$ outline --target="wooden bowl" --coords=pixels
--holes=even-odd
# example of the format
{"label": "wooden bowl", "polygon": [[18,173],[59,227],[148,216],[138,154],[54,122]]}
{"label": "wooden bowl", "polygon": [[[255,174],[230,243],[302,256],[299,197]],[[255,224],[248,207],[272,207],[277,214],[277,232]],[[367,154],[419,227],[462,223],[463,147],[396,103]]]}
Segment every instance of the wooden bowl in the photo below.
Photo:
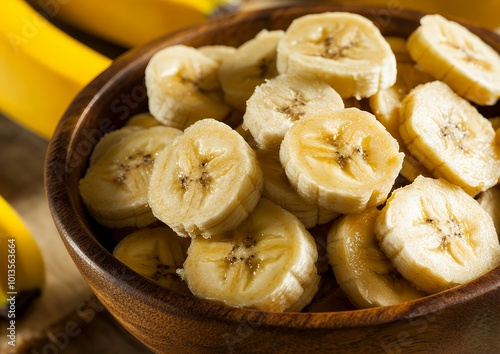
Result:
{"label": "wooden bowl", "polygon": [[[46,161],[46,187],[48,199],[55,223],[66,246],[74,261],[93,291],[108,310],[123,326],[153,351],[167,353],[302,353],[306,352],[325,353],[381,352],[394,353],[492,353],[500,348],[500,267],[469,283],[428,297],[394,306],[369,309],[308,313],[270,313],[254,310],[235,309],[185,296],[163,288],[134,272],[112,256],[114,242],[108,231],[96,225],[88,215],[80,199],[77,186],[86,169],[92,148],[104,133],[122,126],[131,115],[148,110],[144,81],[144,70],[151,56],[165,46],[181,43],[193,46],[220,44],[237,46],[250,39],[261,29],[285,29],[294,18],[310,13],[330,11],[346,11],[359,13],[373,20],[385,35],[408,36],[417,26],[422,13],[366,6],[303,5],[223,16],[207,23],[160,39],[126,53],[79,94],[61,120],[49,145]],[[500,37],[485,30],[468,26],[499,52]],[[490,115],[500,115],[499,105],[489,108]]]}

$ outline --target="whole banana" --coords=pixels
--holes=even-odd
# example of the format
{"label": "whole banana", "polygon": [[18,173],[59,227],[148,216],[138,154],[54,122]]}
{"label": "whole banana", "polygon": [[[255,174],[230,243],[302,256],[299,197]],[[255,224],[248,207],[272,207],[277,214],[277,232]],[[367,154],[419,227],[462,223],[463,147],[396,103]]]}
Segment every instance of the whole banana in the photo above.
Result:
{"label": "whole banana", "polygon": [[45,269],[42,255],[36,242],[29,231],[23,223],[20,217],[12,207],[0,195],[0,270],[2,274],[0,278],[0,316],[15,321],[16,316],[19,316],[22,312],[40,293],[44,287],[45,279]]}
{"label": "whole banana", "polygon": [[0,111],[45,138],[49,138],[63,113],[76,94],[95,76],[109,66],[111,60],[74,39],[51,24],[23,0],[3,0],[0,4],[0,12],[3,16],[0,25]]}

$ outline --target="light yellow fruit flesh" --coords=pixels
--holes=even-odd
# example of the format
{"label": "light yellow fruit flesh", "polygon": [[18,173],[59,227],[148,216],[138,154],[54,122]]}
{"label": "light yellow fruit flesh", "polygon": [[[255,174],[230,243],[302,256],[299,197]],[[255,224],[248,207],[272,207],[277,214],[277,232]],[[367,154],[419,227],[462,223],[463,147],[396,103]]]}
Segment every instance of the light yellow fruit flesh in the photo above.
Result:
{"label": "light yellow fruit flesh", "polygon": [[334,222],[328,234],[327,247],[328,257],[337,281],[352,303],[359,308],[364,308],[393,305],[424,296],[425,294],[417,290],[399,274],[385,254],[380,249],[374,231],[375,221],[381,212],[375,206],[357,214],[350,214],[342,217]]}
{"label": "light yellow fruit flesh", "polygon": [[154,281],[162,286],[184,294],[190,294],[188,287],[177,274],[177,269],[182,267],[187,255],[187,250],[190,244],[190,239],[180,237],[169,228],[164,227],[143,228],[133,232],[120,241],[113,251],[113,255],[136,272]]}
{"label": "light yellow fruit flesh", "polygon": [[211,235],[227,231],[235,227],[244,220],[258,202],[262,191],[262,173],[254,152],[242,137],[235,131],[224,123],[211,119],[203,119],[185,130],[184,134],[169,148],[165,149],[156,161],[152,174],[148,199],[154,214],[181,235],[195,237],[199,236],[210,237]]}
{"label": "light yellow fruit flesh", "polygon": [[433,179],[420,176],[411,184],[394,191],[384,207],[375,224],[375,232],[381,248],[401,274],[419,289],[431,294],[471,281],[495,267],[500,262],[500,246],[492,219],[477,202],[460,188],[442,179]]}
{"label": "light yellow fruit flesh", "polygon": [[450,21],[439,15],[426,15],[421,20],[421,25],[408,37],[408,49],[413,59],[427,72],[435,78],[444,82],[460,95],[476,103],[483,105],[494,105],[500,96],[500,55],[481,39],[466,28],[454,21]]}
{"label": "light yellow fruit flesh", "polygon": [[[198,297],[227,304],[234,307],[253,308],[269,311],[278,312],[290,310],[299,311],[310,302],[318,287],[319,277],[316,271],[317,249],[313,238],[293,215],[266,199],[261,199],[256,208],[242,224],[229,232],[215,236],[210,239],[194,238],[188,251],[183,273],[190,290]],[[302,297],[307,293],[307,298]]]}
{"label": "light yellow fruit flesh", "polygon": [[307,200],[324,208],[342,213],[357,213],[369,207],[381,204],[386,198],[401,168],[403,156],[399,151],[398,143],[370,113],[354,108],[350,108],[329,113],[311,116],[298,122],[288,130],[280,147],[280,160],[293,187]]}
{"label": "light yellow fruit flesh", "polygon": [[497,183],[500,173],[500,151],[495,145],[495,134],[490,122],[485,118],[468,102],[454,93],[447,85],[439,81],[434,81],[415,88],[403,101],[400,111],[401,124],[399,131],[410,153],[429,170],[434,177],[441,177],[461,187],[468,193],[473,196]]}
{"label": "light yellow fruit flesh", "polygon": [[358,98],[371,96],[379,90],[393,85],[396,79],[396,59],[389,45],[375,25],[367,19],[357,14],[338,12],[306,15],[293,21],[286,31],[285,35],[278,45],[278,55],[277,64],[279,73],[294,72],[308,72],[329,83],[343,98],[354,97]]}

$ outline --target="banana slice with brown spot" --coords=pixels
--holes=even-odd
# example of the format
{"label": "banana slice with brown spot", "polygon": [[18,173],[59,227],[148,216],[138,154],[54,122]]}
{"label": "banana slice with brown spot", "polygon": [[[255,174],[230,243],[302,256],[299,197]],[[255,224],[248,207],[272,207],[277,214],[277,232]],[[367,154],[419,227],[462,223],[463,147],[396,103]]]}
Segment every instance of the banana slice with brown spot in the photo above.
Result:
{"label": "banana slice with brown spot", "polygon": [[485,118],[467,101],[453,92],[451,88],[441,81],[435,81],[418,86],[406,96],[401,105],[400,112],[400,126],[399,131],[406,146],[413,156],[427,168],[433,176],[443,178],[461,187],[468,193],[473,196],[497,184],[500,174],[500,150],[495,144],[495,133],[489,120]]}
{"label": "banana slice with brown spot", "polygon": [[430,294],[438,292],[470,281],[489,271],[500,262],[500,246],[492,218],[480,205],[477,201],[458,187],[442,179],[436,179],[419,176],[413,183],[394,191],[389,198],[375,224],[375,232],[381,248],[401,274],[419,289]]}
{"label": "banana slice with brown spot", "polygon": [[379,205],[385,201],[401,169],[403,154],[399,152],[398,143],[376,119],[371,113],[354,108],[349,108],[325,114],[312,115],[295,123],[287,132],[280,148],[280,161],[293,188],[306,200],[323,208],[344,214],[360,212],[369,207]]}
{"label": "banana slice with brown spot", "polygon": [[262,198],[256,207],[244,222],[230,231],[213,236],[209,239],[197,238],[192,240],[184,266],[180,273],[188,284],[189,288],[197,297],[226,304],[232,307],[251,308],[274,312],[299,311],[309,303],[318,289],[320,279],[315,264],[318,255],[314,239],[297,218],[287,211],[266,199]]}
{"label": "banana slice with brown spot", "polygon": [[396,60],[390,46],[381,34],[378,28],[368,19],[358,14],[343,12],[327,12],[323,13],[306,15],[294,20],[286,31],[278,46],[277,66],[280,73],[295,73],[308,72],[329,83],[343,98],[354,97],[359,98],[371,96],[381,89],[387,88],[393,85],[396,79]]}
{"label": "banana slice with brown spot", "polygon": [[153,223],[157,220],[152,213],[148,203],[147,197],[151,171],[158,155],[163,149],[172,144],[175,139],[182,134],[181,130],[172,127],[158,126],[156,127],[131,129],[135,127],[126,127],[121,129],[132,130],[100,154],[103,146],[97,152],[101,155],[87,170],[84,177],[79,181],[79,191],[83,201],[89,212],[97,222],[105,226],[113,228],[121,228],[130,226],[143,227]]}
{"label": "banana slice with brown spot", "polygon": [[261,196],[263,181],[262,172],[254,152],[241,135],[224,123],[211,119],[203,119],[190,126],[177,140],[158,157],[152,171],[148,195],[148,200],[154,215],[169,226],[180,235],[194,237],[202,236],[207,237],[225,232],[234,228],[244,220],[257,204]]}

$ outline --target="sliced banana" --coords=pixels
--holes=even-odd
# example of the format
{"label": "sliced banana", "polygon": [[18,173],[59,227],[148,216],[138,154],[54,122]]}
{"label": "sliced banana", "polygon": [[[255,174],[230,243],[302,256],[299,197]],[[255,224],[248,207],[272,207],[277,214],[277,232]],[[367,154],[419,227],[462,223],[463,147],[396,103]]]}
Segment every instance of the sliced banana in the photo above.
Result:
{"label": "sliced banana", "polygon": [[419,175],[430,177],[431,173],[416,159],[411,155],[399,133],[400,118],[399,113],[401,103],[408,93],[417,86],[434,80],[430,75],[422,71],[413,64],[402,64],[398,63],[397,68],[398,68],[397,79],[395,84],[389,88],[379,91],[374,95],[369,98],[369,102],[371,110],[376,117],[399,143],[400,149],[405,155],[401,172],[404,177],[412,181]]}
{"label": "sliced banana", "polygon": [[161,123],[149,112],[142,112],[144,113],[139,113],[134,115],[130,118],[126,122],[125,126],[136,126],[144,128],[148,128],[161,125]]}
{"label": "sliced banana", "polygon": [[228,105],[223,102],[222,92],[218,78],[219,63],[192,47],[181,45],[174,45],[161,50],[153,55],[148,64],[145,71],[145,79],[150,111],[153,116],[164,125],[184,129],[198,120],[209,117],[222,121],[229,113],[230,109]]}
{"label": "sliced banana", "polygon": [[187,250],[190,244],[190,239],[177,236],[170,228],[163,226],[164,227],[142,228],[128,235],[118,243],[113,252],[113,255],[122,262],[138,273],[156,282],[162,286],[186,295],[191,294],[185,282],[176,273],[177,269],[181,268],[187,256]]}
{"label": "sliced banana", "polygon": [[95,164],[113,145],[121,140],[133,132],[141,131],[141,127],[135,126],[125,126],[118,129],[109,132],[103,135],[100,139],[96,144],[93,149],[89,159],[89,165],[91,166]]}
{"label": "sliced banana", "polygon": [[325,224],[339,216],[339,213],[319,207],[315,204],[308,202],[295,191],[288,180],[279,159],[279,155],[278,151],[270,150],[263,150],[257,149],[256,154],[264,175],[264,181],[263,196],[295,215],[304,225],[308,229],[320,224]]}
{"label": "sliced banana", "polygon": [[357,214],[345,215],[334,222],[328,234],[327,243],[328,257],[338,283],[341,288],[355,306],[359,308],[364,308],[393,305],[425,296],[400,275],[380,248],[374,232],[375,221],[381,212],[375,206]]}
{"label": "sliced banana", "polygon": [[434,177],[441,177],[461,187],[472,196],[495,185],[500,175],[500,150],[495,145],[495,133],[490,122],[479,113],[475,107],[452,91],[450,87],[440,81],[434,81],[419,86],[412,90],[402,102],[400,110],[400,118],[401,122],[399,131],[406,146],[413,156],[427,168]]}
{"label": "sliced banana", "polygon": [[256,87],[254,92],[248,100],[246,110],[243,119],[243,127],[249,130],[257,143],[260,149],[272,149],[277,150],[287,130],[297,121],[309,114],[315,114],[322,111],[327,112],[345,107],[342,99],[334,89],[326,83],[312,76],[293,74],[281,74]]}
{"label": "sliced banana", "polygon": [[379,30],[369,19],[357,14],[342,12],[327,13],[305,15],[293,21],[280,41],[278,47],[277,67],[279,73],[309,72],[324,80],[332,86],[343,98],[354,97],[358,98],[371,96],[379,90],[392,86],[396,79],[396,60],[390,46],[381,34]]}
{"label": "sliced banana", "polygon": [[460,95],[476,103],[483,105],[494,105],[500,96],[500,55],[480,38],[459,23],[448,20],[440,15],[425,15],[420,21],[420,25],[410,36],[407,43],[408,49],[413,59],[427,72],[437,79],[444,82]]}
{"label": "sliced banana", "polygon": [[497,234],[500,240],[500,184],[493,187],[482,192],[477,196],[477,200],[481,207],[486,210],[493,220]]}
{"label": "sliced banana", "polygon": [[190,289],[197,297],[223,303],[231,307],[250,308],[274,312],[291,311],[299,311],[310,302],[317,290],[320,278],[315,265],[318,255],[314,239],[295,216],[263,197],[254,210],[242,224],[232,230],[209,239],[199,238],[193,239],[188,250],[188,255],[181,272]]}
{"label": "sliced banana", "polygon": [[207,237],[225,232],[234,228],[243,221],[254,208],[261,196],[263,181],[263,176],[254,151],[239,134],[226,124],[212,119],[204,119],[195,123],[184,131],[183,135],[179,138],[157,158],[152,172],[148,198],[154,215],[169,226],[180,235],[194,237],[200,236]]}
{"label": "sliced banana", "polygon": [[244,112],[246,108],[246,102],[253,92],[256,86],[277,75],[276,62],[276,52],[277,44],[285,32],[280,30],[270,31],[266,30],[262,30],[252,39],[241,45],[234,54],[227,57],[222,61],[219,71],[219,78],[224,94],[225,100],[232,106],[240,111]]}
{"label": "sliced banana", "polygon": [[375,232],[381,248],[401,274],[419,289],[429,294],[435,293],[472,280],[487,272],[500,262],[500,246],[493,222],[489,214],[480,206],[478,202],[460,188],[442,179],[436,179],[419,176],[414,182],[393,192],[388,200],[375,224]]}
{"label": "sliced banana", "polygon": [[90,166],[79,183],[79,191],[83,201],[89,212],[97,222],[105,226],[113,228],[120,228],[129,226],[142,227],[149,225],[157,220],[152,213],[147,200],[148,189],[151,171],[158,154],[166,147],[172,144],[175,139],[183,133],[179,129],[161,126],[133,131],[112,145],[94,164]]}
{"label": "sliced banana", "polygon": [[387,197],[401,168],[403,157],[397,142],[376,119],[371,113],[354,108],[348,108],[330,113],[310,116],[295,123],[287,132],[280,148],[280,161],[292,186],[306,200],[323,208],[341,213],[357,213],[369,207],[383,203]]}
{"label": "sliced banana", "polygon": [[229,57],[236,53],[237,48],[231,46],[223,45],[208,45],[202,46],[197,48],[200,52],[214,60],[220,64]]}

